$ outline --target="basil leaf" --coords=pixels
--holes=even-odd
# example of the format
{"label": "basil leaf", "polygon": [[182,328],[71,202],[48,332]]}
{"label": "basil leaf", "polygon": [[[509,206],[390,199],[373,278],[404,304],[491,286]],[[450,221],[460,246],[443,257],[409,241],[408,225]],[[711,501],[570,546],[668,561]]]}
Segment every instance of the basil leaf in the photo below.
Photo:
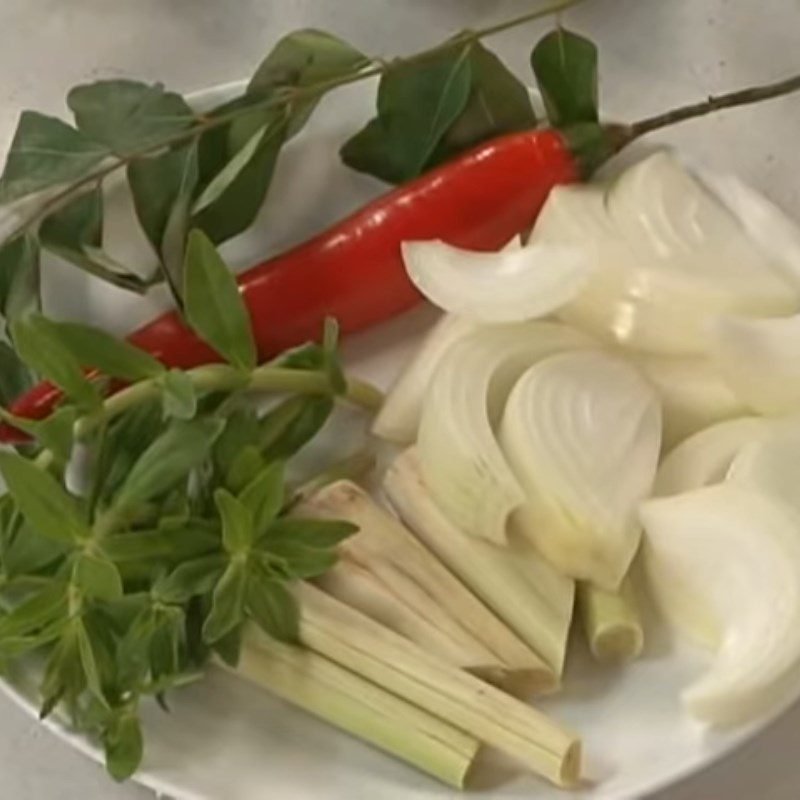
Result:
{"label": "basil leaf", "polygon": [[531,56],[531,64],[552,126],[562,127],[585,122],[598,122],[598,98],[597,49],[593,42],[577,34],[559,27],[542,38],[535,47]]}
{"label": "basil leaf", "polygon": [[150,654],[150,644],[156,629],[156,620],[152,607],[145,607],[132,621],[118,645],[115,659],[118,678],[121,684],[128,685],[139,683],[145,679],[149,670]]}
{"label": "basil leaf", "polygon": [[37,238],[31,234],[25,234],[5,242],[0,249],[0,310],[7,323],[12,323],[29,312],[40,309],[40,248]]}
{"label": "basil leaf", "polygon": [[203,639],[206,643],[211,644],[217,641],[241,623],[244,619],[245,595],[247,580],[247,573],[245,563],[238,561],[231,561],[213,591],[211,611],[203,624]]}
{"label": "basil leaf", "polygon": [[221,555],[212,555],[186,562],[178,567],[168,576],[154,585],[153,593],[162,603],[184,603],[192,597],[210,592],[218,582],[226,567],[227,559]]}
{"label": "basil leaf", "polygon": [[468,103],[471,85],[470,46],[455,46],[441,56],[416,63],[400,64],[383,75],[378,90],[378,117],[344,144],[340,152],[343,161],[352,168],[395,183],[412,178],[420,174],[446,132],[462,113]]}
{"label": "basil leaf", "polygon": [[334,408],[334,400],[327,396],[298,395],[281,402],[266,414],[259,422],[259,432],[258,445],[267,460],[286,460],[298,451],[316,435],[328,419]]}
{"label": "basil leaf", "polygon": [[85,177],[88,170],[109,155],[109,149],[78,131],[59,119],[32,111],[24,111],[21,116],[9,151],[4,171],[0,180],[0,203],[7,203],[47,188]]}
{"label": "basil leaf", "polygon": [[113,79],[100,81],[75,87],[68,93],[67,104],[74,115],[78,129],[97,142],[101,142],[118,155],[125,156],[157,144],[170,135],[181,132],[195,122],[195,116],[181,96],[173,92],[167,92],[161,84],[148,85],[137,81]]}
{"label": "basil leaf", "polygon": [[194,386],[190,378],[185,372],[178,370],[170,370],[161,377],[162,403],[165,416],[186,420],[193,418],[197,411],[197,394]]}
{"label": "basil leaf", "polygon": [[78,543],[89,538],[92,531],[84,520],[77,503],[51,475],[23,457],[11,452],[0,452],[0,470],[9,492],[13,497],[20,511],[28,523],[42,536],[59,542]]}
{"label": "basil leaf", "polygon": [[176,421],[147,448],[133,465],[127,477],[118,492],[113,504],[117,510],[131,507],[164,494],[187,476],[190,471],[201,464],[208,456],[214,441],[221,431],[222,421],[210,418],[190,421]]}
{"label": "basil leaf", "polygon": [[143,560],[155,560],[179,563],[215,551],[219,548],[219,533],[199,520],[189,520],[178,528],[147,531],[134,531],[107,536],[99,543],[105,557],[115,562],[125,562]]}
{"label": "basil leaf", "polygon": [[97,660],[93,646],[82,620],[76,618],[73,622],[80,660],[84,673],[88,690],[103,704],[107,704],[101,683]]}
{"label": "basil leaf", "polygon": [[17,576],[23,576],[38,573],[44,571],[65,555],[71,549],[65,542],[58,542],[40,535],[29,525],[23,522],[23,527],[4,549],[2,555],[3,570],[6,576],[10,580]]}
{"label": "basil leaf", "polygon": [[221,243],[239,234],[252,224],[263,204],[272,179],[279,154],[286,137],[286,112],[272,110],[260,129],[251,133],[247,141],[238,146],[230,141],[226,143],[226,155],[223,167],[205,184],[192,218],[192,224],[202,230],[214,243]]}
{"label": "basil leaf", "polygon": [[246,600],[248,613],[266,633],[276,639],[288,642],[297,642],[299,635],[299,609],[296,599],[280,582],[266,578],[259,570],[248,575]]}
{"label": "basil leaf", "polygon": [[332,548],[359,530],[358,526],[348,522],[335,520],[292,518],[283,517],[277,520],[269,527],[263,539],[264,546],[271,552],[279,544],[289,543],[312,548]]}
{"label": "basil leaf", "polygon": [[225,475],[242,450],[258,440],[258,424],[255,411],[249,406],[234,410],[227,418],[224,430],[215,442],[213,450],[213,457],[215,468],[220,475]]}
{"label": "basil leaf", "polygon": [[256,535],[263,532],[277,517],[283,505],[285,496],[284,487],[284,471],[282,462],[273,462],[264,468],[239,494],[239,500],[251,517],[253,530]]}
{"label": "basil leaf", "polygon": [[29,369],[19,357],[13,347],[0,340],[0,402],[4,407],[9,405],[32,386],[34,382],[33,377]]}
{"label": "basil leaf", "polygon": [[244,370],[255,368],[257,361],[256,349],[252,334],[250,318],[234,277],[207,236],[199,230],[190,232],[187,248],[184,279],[185,317],[196,333],[230,363]]}
{"label": "basil leaf", "polygon": [[102,250],[103,232],[103,198],[101,186],[97,184],[94,188],[77,196],[74,200],[48,216],[40,226],[40,237],[43,246],[52,253],[92,275],[122,288],[141,293],[147,290],[149,282],[127,270]]}
{"label": "basil leaf", "polygon": [[336,564],[338,557],[336,551],[309,547],[287,541],[281,541],[269,545],[269,558],[273,559],[277,558],[281,560],[283,569],[281,571],[286,579],[310,579],[326,573]]}
{"label": "basil leaf", "polygon": [[185,615],[182,609],[174,607],[168,607],[157,611],[158,623],[150,643],[150,667],[154,680],[159,680],[165,676],[172,675],[180,671],[181,667],[181,654],[185,649],[186,644],[185,623]]}
{"label": "basil leaf", "polygon": [[224,485],[232,491],[237,493],[244,489],[250,481],[252,481],[265,466],[267,463],[257,447],[253,445],[245,446],[231,464],[224,477]]}
{"label": "basil leaf", "polygon": [[117,781],[124,781],[134,774],[142,761],[144,748],[142,731],[138,719],[132,714],[126,713],[116,718],[106,731],[103,737],[107,772]]}
{"label": "basil leaf", "polygon": [[54,323],[39,314],[31,314],[17,321],[12,325],[12,334],[18,352],[26,363],[43,377],[58,385],[66,394],[83,408],[96,408],[100,402],[99,395],[84,375],[79,363],[59,337]]}
{"label": "basil leaf", "polygon": [[80,323],[47,321],[48,327],[81,366],[95,368],[107,375],[133,382],[159,376],[165,372],[163,365],[156,359],[145,351],[98,328]]}
{"label": "basil leaf", "polygon": [[29,597],[18,605],[9,613],[0,619],[0,649],[2,651],[5,639],[30,634],[50,624],[56,620],[67,617],[67,588],[65,584],[58,582],[53,582]]}
{"label": "basil leaf", "polygon": [[[247,94],[268,95],[280,88],[313,86],[358,71],[370,63],[370,59],[347,43],[331,34],[315,29],[302,29],[294,32],[282,38],[258,67],[248,86]],[[291,109],[292,120],[288,135],[294,135],[306,122],[321,98],[321,91],[318,95],[295,102]]]}
{"label": "basil leaf", "polygon": [[150,158],[137,159],[128,164],[127,175],[138,220],[159,259],[162,271],[176,297],[182,297],[183,273],[183,264],[190,221],[191,199],[198,182],[198,152],[196,142]]}
{"label": "basil leaf", "polygon": [[40,711],[40,719],[47,717],[62,698],[75,699],[82,693],[87,684],[78,641],[77,626],[80,620],[72,619],[63,631],[51,653],[46,665],[43,679],[40,689],[42,700]]}
{"label": "basil leaf", "polygon": [[245,504],[225,489],[220,488],[215,491],[214,500],[222,521],[222,540],[226,551],[232,555],[246,553],[255,538],[253,522],[253,516]]}
{"label": "basil leaf", "polygon": [[485,140],[502,134],[534,128],[537,122],[527,88],[503,63],[498,57],[479,42],[470,45],[471,85],[469,99],[464,109],[444,135],[426,167],[431,167]]}
{"label": "basil leaf", "polygon": [[98,600],[115,600],[123,595],[122,579],[115,565],[110,560],[86,553],[82,553],[76,558],[73,568],[73,582],[87,597]]}

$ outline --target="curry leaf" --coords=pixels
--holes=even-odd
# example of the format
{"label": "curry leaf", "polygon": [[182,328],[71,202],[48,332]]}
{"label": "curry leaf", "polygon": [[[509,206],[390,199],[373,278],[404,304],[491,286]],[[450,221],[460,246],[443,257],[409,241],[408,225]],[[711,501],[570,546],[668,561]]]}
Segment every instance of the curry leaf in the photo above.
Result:
{"label": "curry leaf", "polygon": [[597,49],[593,42],[577,34],[559,27],[542,38],[535,47],[531,56],[531,62],[545,105],[550,123],[558,128],[580,123],[598,121],[598,100]]}
{"label": "curry leaf", "polygon": [[109,155],[109,149],[85,135],[59,119],[32,111],[24,111],[21,116],[9,151],[4,171],[0,180],[0,202],[9,202],[39,191],[85,177],[88,170]]}
{"label": "curry leaf", "polygon": [[187,247],[184,278],[185,317],[194,331],[230,363],[244,370],[252,369],[256,364],[256,352],[249,315],[239,291],[234,277],[207,236],[200,231],[191,231]]}
{"label": "curry leaf", "polygon": [[161,84],[149,85],[138,81],[113,79],[100,81],[75,87],[69,93],[67,102],[75,117],[77,128],[95,141],[102,143],[119,155],[126,155],[143,150],[160,142],[169,135],[179,133],[195,121],[194,114],[180,95],[166,91]]}

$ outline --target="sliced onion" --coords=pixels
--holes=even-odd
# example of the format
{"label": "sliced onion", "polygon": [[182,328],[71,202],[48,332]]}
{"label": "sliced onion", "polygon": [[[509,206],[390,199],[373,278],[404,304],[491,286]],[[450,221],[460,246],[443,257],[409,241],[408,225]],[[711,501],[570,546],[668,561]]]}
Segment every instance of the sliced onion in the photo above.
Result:
{"label": "sliced onion", "polygon": [[702,171],[700,175],[703,181],[737,218],[749,237],[770,259],[772,265],[796,286],[800,286],[800,226],[772,201],[734,175]]}
{"label": "sliced onion", "polygon": [[558,313],[567,322],[634,349],[671,355],[701,353],[707,349],[710,323],[722,312],[773,316],[791,313],[798,307],[798,290],[771,268],[771,260],[748,237],[735,216],[707,190],[671,155],[658,153],[626,170],[604,195],[599,187],[581,192],[572,187],[552,192],[532,232],[532,241],[586,247],[594,270],[584,291]]}
{"label": "sliced onion", "polygon": [[738,453],[747,445],[765,434],[770,424],[761,417],[742,417],[721,422],[696,433],[674,448],[663,460],[658,470],[654,487],[654,496],[669,496],[692,490],[723,481]]}
{"label": "sliced onion", "polygon": [[467,533],[501,543],[506,542],[506,524],[508,516],[525,498],[495,439],[493,425],[498,419],[509,391],[519,376],[533,363],[556,352],[589,346],[589,340],[568,327],[557,323],[531,322],[482,328],[465,337],[449,348],[440,361],[425,397],[419,430],[419,452],[422,475],[433,497],[451,521]]}
{"label": "sliced onion", "polygon": [[577,295],[586,282],[589,266],[582,250],[566,246],[533,244],[516,250],[491,253],[469,251],[435,240],[402,243],[402,253],[409,277],[422,294],[441,309],[479,321],[493,323],[517,322],[546,316]]}
{"label": "sliced onion", "polygon": [[385,397],[384,402],[372,425],[372,432],[379,437],[400,444],[414,443],[417,435],[424,397],[431,379],[443,355],[452,344],[477,328],[477,324],[463,317],[451,314],[444,314],[431,329],[395,383]]}
{"label": "sliced onion", "polygon": [[733,483],[752,487],[772,496],[792,506],[800,513],[800,416],[793,417],[770,423],[766,423],[761,435],[742,448],[731,463],[727,478]]}
{"label": "sliced onion", "polygon": [[661,418],[658,398],[650,385],[626,362],[593,350],[552,356],[529,369],[511,391],[499,429],[499,442],[527,498],[515,517],[515,525],[559,571],[571,577],[586,580],[608,590],[615,590],[627,571],[639,543],[640,529],[637,513],[640,502],[651,493],[661,441]]}
{"label": "sliced onion", "polygon": [[663,420],[663,447],[670,448],[690,435],[717,422],[744,414],[746,409],[708,359],[700,357],[673,357],[642,354],[634,358],[634,362],[655,387],[662,402]]}
{"label": "sliced onion", "polygon": [[789,317],[772,319],[753,319],[742,317],[727,317],[720,319],[714,327],[711,349],[711,355],[721,373],[739,399],[754,412],[770,415],[778,415],[800,410],[800,314]]}
{"label": "sliced onion", "polygon": [[723,484],[668,498],[652,500],[643,505],[641,515],[645,530],[643,560],[652,592],[668,621],[677,629],[712,646],[717,653],[709,671],[683,692],[683,701],[692,715],[711,724],[733,724],[760,715],[785,693],[787,678],[800,662],[800,518],[792,508],[761,493],[739,486]]}

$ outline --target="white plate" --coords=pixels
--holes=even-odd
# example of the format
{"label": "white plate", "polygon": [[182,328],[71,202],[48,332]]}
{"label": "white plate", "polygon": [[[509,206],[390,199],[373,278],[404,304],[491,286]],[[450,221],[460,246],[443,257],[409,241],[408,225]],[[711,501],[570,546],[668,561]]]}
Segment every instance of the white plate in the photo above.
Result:
{"label": "white plate", "polygon": [[[429,800],[461,796],[400,763],[228,675],[212,670],[204,682],[171,695],[169,715],[150,703],[143,708],[147,758],[136,780],[156,791],[177,798],[260,800],[266,796],[299,800]],[[529,776],[521,775],[491,789],[470,794],[500,800],[570,797],[603,800],[643,797],[716,760],[766,725],[767,719],[737,732],[709,734],[687,719],[679,707],[678,693],[702,667],[703,655],[651,636],[647,653],[641,661],[623,669],[600,669],[577,646],[571,655],[564,693],[541,704],[546,710],[579,730],[585,738],[588,784],[583,790],[566,795]],[[380,192],[380,185],[341,166],[336,153],[341,140],[370,114],[371,93],[352,86],[323,103],[307,132],[290,144],[280,162],[266,207],[254,229],[224,247],[231,264],[242,267],[300,240]],[[163,292],[144,300],[82,276],[74,269],[53,263],[47,265],[45,305],[49,314],[90,320],[120,333],[140,324],[169,302]],[[347,364],[356,372],[385,386],[435,316],[425,307],[345,343]],[[109,214],[107,227],[111,247],[127,263],[149,263],[153,260],[141,235],[131,223],[123,192],[116,189],[113,200],[118,212]],[[35,689],[22,678],[0,685],[3,691],[35,716]],[[60,737],[95,760],[103,760],[94,744],[66,730],[56,719],[44,723]],[[237,84],[212,89],[194,97],[197,106],[214,106],[242,87]]]}

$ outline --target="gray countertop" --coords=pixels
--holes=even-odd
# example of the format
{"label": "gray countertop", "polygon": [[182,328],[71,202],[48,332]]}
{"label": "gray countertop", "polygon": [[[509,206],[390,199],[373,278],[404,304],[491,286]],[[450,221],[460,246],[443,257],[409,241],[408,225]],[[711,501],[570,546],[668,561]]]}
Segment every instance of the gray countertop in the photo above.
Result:
{"label": "gray countertop", "polygon": [[[61,113],[66,88],[91,78],[123,75],[162,81],[185,92],[245,76],[277,37],[293,27],[314,26],[334,30],[371,53],[393,54],[419,49],[457,28],[529,10],[531,0],[229,0],[6,0],[0,4],[0,145],[4,151],[23,106]],[[592,0],[567,15],[568,24],[590,33],[601,45],[604,106],[607,116],[630,119],[728,88],[766,82],[797,71],[800,36],[800,0]],[[686,125],[663,138],[708,165],[736,171],[800,216],[800,147],[800,102],[795,98]],[[114,786],[99,769],[45,731],[5,699],[0,701],[0,797],[20,800],[134,800],[150,794],[134,785]],[[800,708],[795,708],[770,729],[722,763],[659,795],[658,800],[793,800],[800,795],[800,768],[795,737],[800,731]],[[536,30],[527,28],[499,37],[494,43],[522,74]]]}

